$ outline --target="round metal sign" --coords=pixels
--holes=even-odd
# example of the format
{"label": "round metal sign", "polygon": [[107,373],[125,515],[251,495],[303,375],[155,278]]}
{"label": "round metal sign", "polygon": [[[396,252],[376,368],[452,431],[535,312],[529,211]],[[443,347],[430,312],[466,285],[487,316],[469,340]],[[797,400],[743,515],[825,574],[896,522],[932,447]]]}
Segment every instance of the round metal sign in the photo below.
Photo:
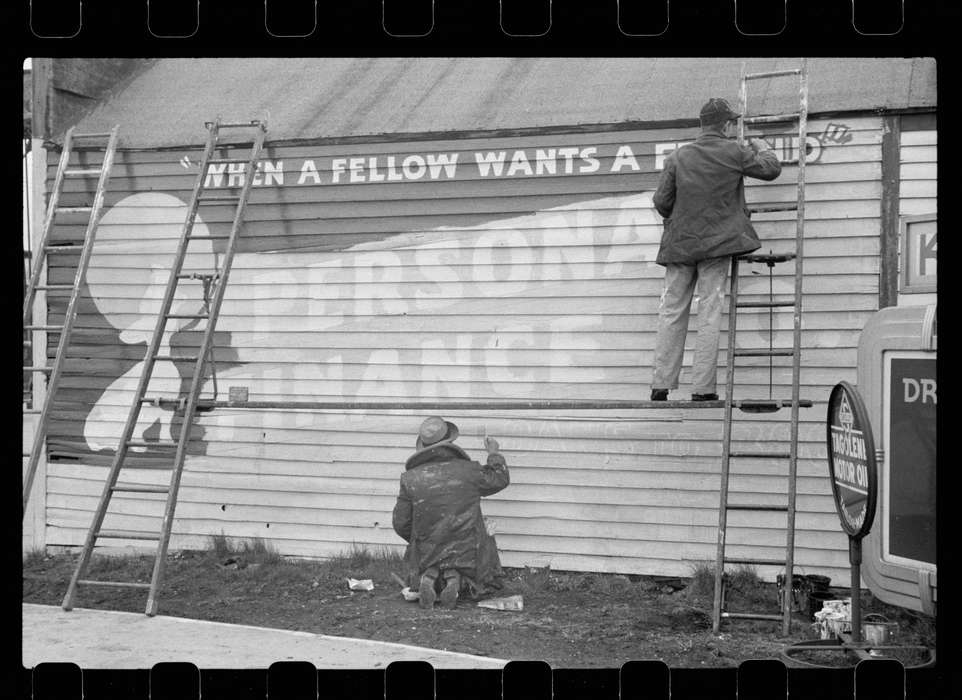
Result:
{"label": "round metal sign", "polygon": [[827,439],[830,473],[834,498],[843,530],[852,538],[860,539],[869,532],[874,519],[877,496],[877,466],[873,435],[866,408],[856,389],[848,382],[840,382],[832,390],[828,404],[827,423]]}

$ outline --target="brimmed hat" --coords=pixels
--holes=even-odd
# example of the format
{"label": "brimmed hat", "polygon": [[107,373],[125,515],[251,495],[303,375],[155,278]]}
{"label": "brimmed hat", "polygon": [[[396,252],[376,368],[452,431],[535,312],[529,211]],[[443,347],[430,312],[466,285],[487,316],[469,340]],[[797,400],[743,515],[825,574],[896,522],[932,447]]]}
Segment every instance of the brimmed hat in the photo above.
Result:
{"label": "brimmed hat", "polygon": [[441,443],[454,441],[459,435],[459,431],[456,425],[437,416],[433,416],[424,420],[419,429],[418,437],[416,443],[416,448],[419,450]]}
{"label": "brimmed hat", "polygon": [[699,117],[702,124],[712,124],[733,119],[737,119],[740,115],[734,112],[727,101],[722,98],[712,98],[701,108]]}

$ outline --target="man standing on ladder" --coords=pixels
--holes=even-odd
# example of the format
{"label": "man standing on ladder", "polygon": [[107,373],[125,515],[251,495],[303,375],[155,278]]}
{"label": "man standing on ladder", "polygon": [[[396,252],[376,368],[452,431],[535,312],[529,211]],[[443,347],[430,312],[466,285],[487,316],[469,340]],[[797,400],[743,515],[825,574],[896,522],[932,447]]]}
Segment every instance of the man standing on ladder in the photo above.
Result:
{"label": "man standing on ladder", "polygon": [[692,401],[717,401],[716,385],[717,357],[725,284],[732,256],[750,253],[760,248],[760,242],[750,222],[744,194],[744,176],[773,181],[781,172],[781,163],[765,141],[753,138],[748,147],[730,139],[738,116],[724,99],[712,98],[700,110],[701,133],[695,141],[680,148],[668,156],[652,203],[665,219],[663,236],[656,262],[666,267],[665,284],[659,307],[659,322],[655,348],[651,401],[666,401],[669,390],[677,388],[688,325],[691,302],[697,281],[701,283],[698,313],[699,325],[694,354],[692,374]]}

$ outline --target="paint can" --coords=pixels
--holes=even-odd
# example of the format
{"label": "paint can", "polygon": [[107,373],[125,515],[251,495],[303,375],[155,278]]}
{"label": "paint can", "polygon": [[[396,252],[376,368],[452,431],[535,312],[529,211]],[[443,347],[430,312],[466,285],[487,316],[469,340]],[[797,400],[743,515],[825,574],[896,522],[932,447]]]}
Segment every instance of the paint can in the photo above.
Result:
{"label": "paint can", "polygon": [[822,610],[826,601],[836,600],[836,596],[828,591],[811,591],[808,595],[808,611],[809,617],[813,620],[815,620],[815,614]]}
{"label": "paint can", "polygon": [[[808,607],[807,596],[808,587],[806,579],[803,575],[793,575],[792,578],[790,610],[794,612],[800,612]],[[777,591],[778,595],[778,609],[781,610],[785,593],[785,578],[784,574],[779,574],[776,578]]]}
{"label": "paint can", "polygon": [[862,625],[862,632],[863,640],[868,644],[872,646],[879,646],[888,644],[897,631],[898,623],[888,621],[883,615],[875,613],[865,615]]}

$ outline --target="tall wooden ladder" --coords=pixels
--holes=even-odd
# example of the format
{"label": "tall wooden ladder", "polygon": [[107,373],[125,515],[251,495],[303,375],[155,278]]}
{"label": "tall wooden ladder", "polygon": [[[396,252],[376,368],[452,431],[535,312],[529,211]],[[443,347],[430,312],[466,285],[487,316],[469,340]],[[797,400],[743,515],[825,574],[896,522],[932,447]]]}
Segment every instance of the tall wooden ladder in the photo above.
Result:
{"label": "tall wooden ladder", "polygon": [[[798,446],[799,408],[812,406],[812,401],[800,398],[801,327],[805,201],[805,175],[808,90],[806,62],[803,58],[799,68],[756,73],[741,72],[738,140],[744,143],[746,125],[765,123],[798,122],[797,190],[795,202],[748,207],[751,213],[796,211],[795,250],[776,254],[752,254],[733,258],[731,265],[727,354],[727,374],[722,454],[719,518],[714,588],[713,630],[718,633],[722,619],[750,619],[782,621],[782,635],[788,635],[791,627],[791,592],[793,580]],[[783,592],[780,612],[730,612],[725,609],[726,565],[784,567]],[[747,514],[786,513],[784,557],[775,559],[737,557],[726,554],[726,530],[729,511],[741,511]],[[787,464],[787,500],[786,504],[730,503],[728,499],[731,461],[784,460]],[[791,408],[789,450],[736,451],[732,449],[732,427],[735,407],[746,413],[772,412],[786,407]],[[748,112],[748,82],[775,78],[796,78],[798,82],[799,108],[797,112],[750,116]],[[737,359],[744,357],[769,357],[769,399],[733,399]],[[736,338],[737,316],[740,309],[769,309],[770,329],[769,348],[737,349]],[[766,265],[769,269],[770,286],[768,301],[738,301],[740,262]],[[773,311],[778,308],[793,308],[793,339],[791,348],[773,348],[771,339]],[[772,365],[774,357],[790,357],[792,362],[791,399],[772,399]],[[794,292],[792,300],[774,300],[771,284],[771,272],[774,265],[794,261]]]}
{"label": "tall wooden ladder", "polygon": [[[223,123],[219,120],[207,123],[208,138],[163,299],[159,316],[145,356],[144,367],[99,503],[85,541],[80,558],[62,603],[63,610],[72,610],[78,587],[90,585],[148,589],[146,615],[153,616],[157,610],[167,551],[187,449],[216,326],[241,228],[247,202],[267,130],[266,122],[259,120],[237,123]],[[183,412],[183,423],[170,466],[170,480],[167,486],[145,485],[117,482],[131,447],[157,446],[132,438],[143,404],[158,403],[159,398],[146,396],[155,363],[159,360],[193,360],[194,368],[188,392],[175,400]],[[95,544],[101,538],[158,541],[151,583],[92,580],[85,577]],[[111,497],[118,492],[166,493],[166,503],[159,533],[102,529]],[[185,318],[206,320],[207,324],[196,356],[174,357],[158,354],[168,321]],[[219,268],[210,275],[182,272],[190,243],[195,240],[226,240],[226,245]],[[197,210],[204,205],[222,205],[235,204],[231,233],[192,237]],[[246,165],[243,184],[238,194],[206,194],[207,169],[213,164]],[[198,297],[198,313],[172,313],[171,309],[180,282],[184,280],[194,282],[212,279],[213,294],[208,303]],[[221,131],[229,129],[255,129],[253,144],[247,158],[230,158],[214,157]]]}
{"label": "tall wooden ladder", "polygon": [[[63,146],[42,230],[25,293],[23,312],[24,346],[32,350],[41,337],[40,332],[60,334],[52,364],[24,365],[24,372],[48,377],[42,407],[25,408],[23,414],[38,414],[32,447],[24,456],[30,458],[23,479],[23,513],[27,506],[38,464],[46,443],[46,435],[53,405],[62,375],[73,328],[78,312],[78,300],[86,275],[103,207],[116,149],[118,126],[114,126],[108,133],[75,133],[73,126],[66,132]],[[79,250],[80,254],[72,284],[57,284],[41,283],[49,252],[59,253]],[[32,323],[34,303],[39,291],[45,294],[60,293],[69,295],[64,320],[61,325],[37,324]],[[53,244],[51,235],[59,215],[87,214],[88,218],[83,241],[77,244]],[[98,177],[95,193],[89,206],[60,206],[60,200],[67,179]],[[101,164],[96,167],[78,167],[76,163],[71,166],[71,158],[78,143],[82,143],[90,150],[104,149]]]}

